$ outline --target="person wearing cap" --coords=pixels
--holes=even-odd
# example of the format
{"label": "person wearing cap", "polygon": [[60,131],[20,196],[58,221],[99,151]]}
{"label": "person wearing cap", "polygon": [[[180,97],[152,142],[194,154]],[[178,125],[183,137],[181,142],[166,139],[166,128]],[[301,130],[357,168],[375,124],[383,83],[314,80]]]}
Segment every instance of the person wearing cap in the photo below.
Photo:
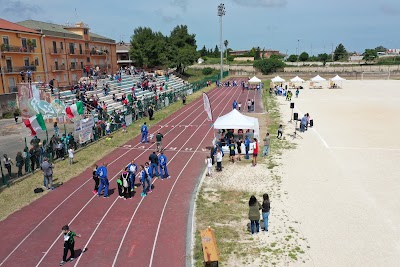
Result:
{"label": "person wearing cap", "polygon": [[158,132],[156,136],[156,140],[157,152],[162,151],[162,140],[164,136],[159,132]]}
{"label": "person wearing cap", "polygon": [[50,163],[49,162],[47,157],[44,157],[41,166],[44,176],[44,185],[47,189],[52,190],[54,190],[53,183],[53,171],[54,165]]}

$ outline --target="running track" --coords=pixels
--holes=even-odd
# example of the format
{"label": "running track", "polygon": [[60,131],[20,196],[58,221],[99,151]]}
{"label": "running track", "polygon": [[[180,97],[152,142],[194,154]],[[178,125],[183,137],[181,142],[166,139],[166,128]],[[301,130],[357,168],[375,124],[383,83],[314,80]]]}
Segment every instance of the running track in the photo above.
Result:
{"label": "running track", "polygon": [[[164,136],[163,144],[168,161],[168,168],[171,178],[167,180],[153,179],[154,191],[144,198],[140,197],[141,187],[137,188],[132,199],[125,201],[117,197],[116,178],[124,167],[133,159],[139,164],[143,164],[154,149],[154,143],[140,144],[140,137],[134,138],[102,159],[98,163],[108,162],[110,189],[114,191],[108,199],[92,195],[93,185],[90,168],[52,192],[35,201],[28,206],[16,212],[0,223],[1,244],[0,249],[0,266],[57,266],[62,257],[63,241],[61,237],[61,227],[67,223],[74,232],[82,234],[82,238],[76,238],[75,247],[77,257],[73,263],[68,263],[64,266],[184,266],[191,251],[186,251],[187,231],[190,217],[189,212],[192,198],[204,167],[204,159],[209,152],[205,148],[210,146],[213,136],[213,131],[204,111],[202,97],[176,112],[150,129],[150,133],[162,132]],[[217,88],[208,93],[215,118],[230,111],[234,99],[242,102],[242,109],[246,109],[246,99],[255,98],[255,112],[262,111],[260,94],[253,91],[243,91],[239,87]],[[88,250],[81,255],[84,246]],[[55,179],[60,174],[55,171]]]}

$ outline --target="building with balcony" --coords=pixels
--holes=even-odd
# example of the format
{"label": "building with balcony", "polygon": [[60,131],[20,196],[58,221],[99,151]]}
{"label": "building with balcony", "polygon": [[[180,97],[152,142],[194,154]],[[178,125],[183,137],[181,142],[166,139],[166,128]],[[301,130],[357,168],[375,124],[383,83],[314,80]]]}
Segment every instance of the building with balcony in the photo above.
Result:
{"label": "building with balcony", "polygon": [[132,61],[130,57],[129,51],[130,49],[130,45],[125,43],[126,42],[120,41],[116,46],[117,60],[117,64],[119,68],[129,67],[132,65]]}
{"label": "building with balcony", "polygon": [[0,19],[0,35],[1,39],[0,54],[0,76],[0,94],[17,92],[17,83],[23,82],[21,72],[23,72],[25,82],[27,82],[28,78],[26,74],[29,71],[32,75],[32,81],[36,81],[40,82],[45,80],[44,64],[42,54],[42,36],[40,32],[2,19]]}
{"label": "building with balcony", "polygon": [[58,87],[68,87],[78,81],[82,76],[86,76],[85,70],[92,68],[97,69],[104,73],[114,73],[117,69],[117,61],[116,44],[114,40],[91,32],[89,26],[81,22],[71,25],[62,25],[32,20],[18,22],[19,25],[41,32],[43,35],[43,56],[45,63],[46,82],[54,78]]}

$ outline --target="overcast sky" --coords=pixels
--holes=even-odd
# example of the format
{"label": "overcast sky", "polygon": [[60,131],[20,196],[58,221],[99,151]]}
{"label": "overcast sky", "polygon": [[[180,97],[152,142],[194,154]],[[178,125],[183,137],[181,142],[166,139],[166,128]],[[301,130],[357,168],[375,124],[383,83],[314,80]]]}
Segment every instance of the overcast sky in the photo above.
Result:
{"label": "overcast sky", "polygon": [[284,53],[295,54],[299,44],[300,50],[315,54],[325,52],[330,53],[333,47],[342,42],[348,51],[354,51],[363,52],[365,48],[373,48],[380,45],[390,48],[400,48],[400,36],[398,32],[400,17],[400,0],[394,0],[284,0],[227,0],[223,1],[207,0],[149,0],[145,1],[131,0],[105,1],[103,5],[96,4],[104,1],[86,1],[79,0],[60,1],[38,0],[33,1],[19,0],[0,0],[0,16],[4,19],[16,22],[27,19],[32,19],[61,24],[83,21],[88,24],[93,32],[115,39],[129,41],[135,27],[148,26],[167,35],[177,24],[187,24],[190,32],[196,34],[198,49],[205,45],[209,49],[219,43],[219,19],[217,15],[217,5],[224,2],[226,9],[226,14],[223,18],[223,39],[229,40],[229,47],[235,50],[240,49],[248,49],[254,46],[279,50]]}

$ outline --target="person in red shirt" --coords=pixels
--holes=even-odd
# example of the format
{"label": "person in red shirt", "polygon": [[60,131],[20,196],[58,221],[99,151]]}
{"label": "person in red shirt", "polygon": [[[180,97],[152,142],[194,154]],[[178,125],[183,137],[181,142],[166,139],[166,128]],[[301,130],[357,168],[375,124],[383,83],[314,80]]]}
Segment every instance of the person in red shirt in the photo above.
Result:
{"label": "person in red shirt", "polygon": [[258,142],[256,138],[254,138],[253,149],[253,166],[256,166],[257,162],[258,150]]}

